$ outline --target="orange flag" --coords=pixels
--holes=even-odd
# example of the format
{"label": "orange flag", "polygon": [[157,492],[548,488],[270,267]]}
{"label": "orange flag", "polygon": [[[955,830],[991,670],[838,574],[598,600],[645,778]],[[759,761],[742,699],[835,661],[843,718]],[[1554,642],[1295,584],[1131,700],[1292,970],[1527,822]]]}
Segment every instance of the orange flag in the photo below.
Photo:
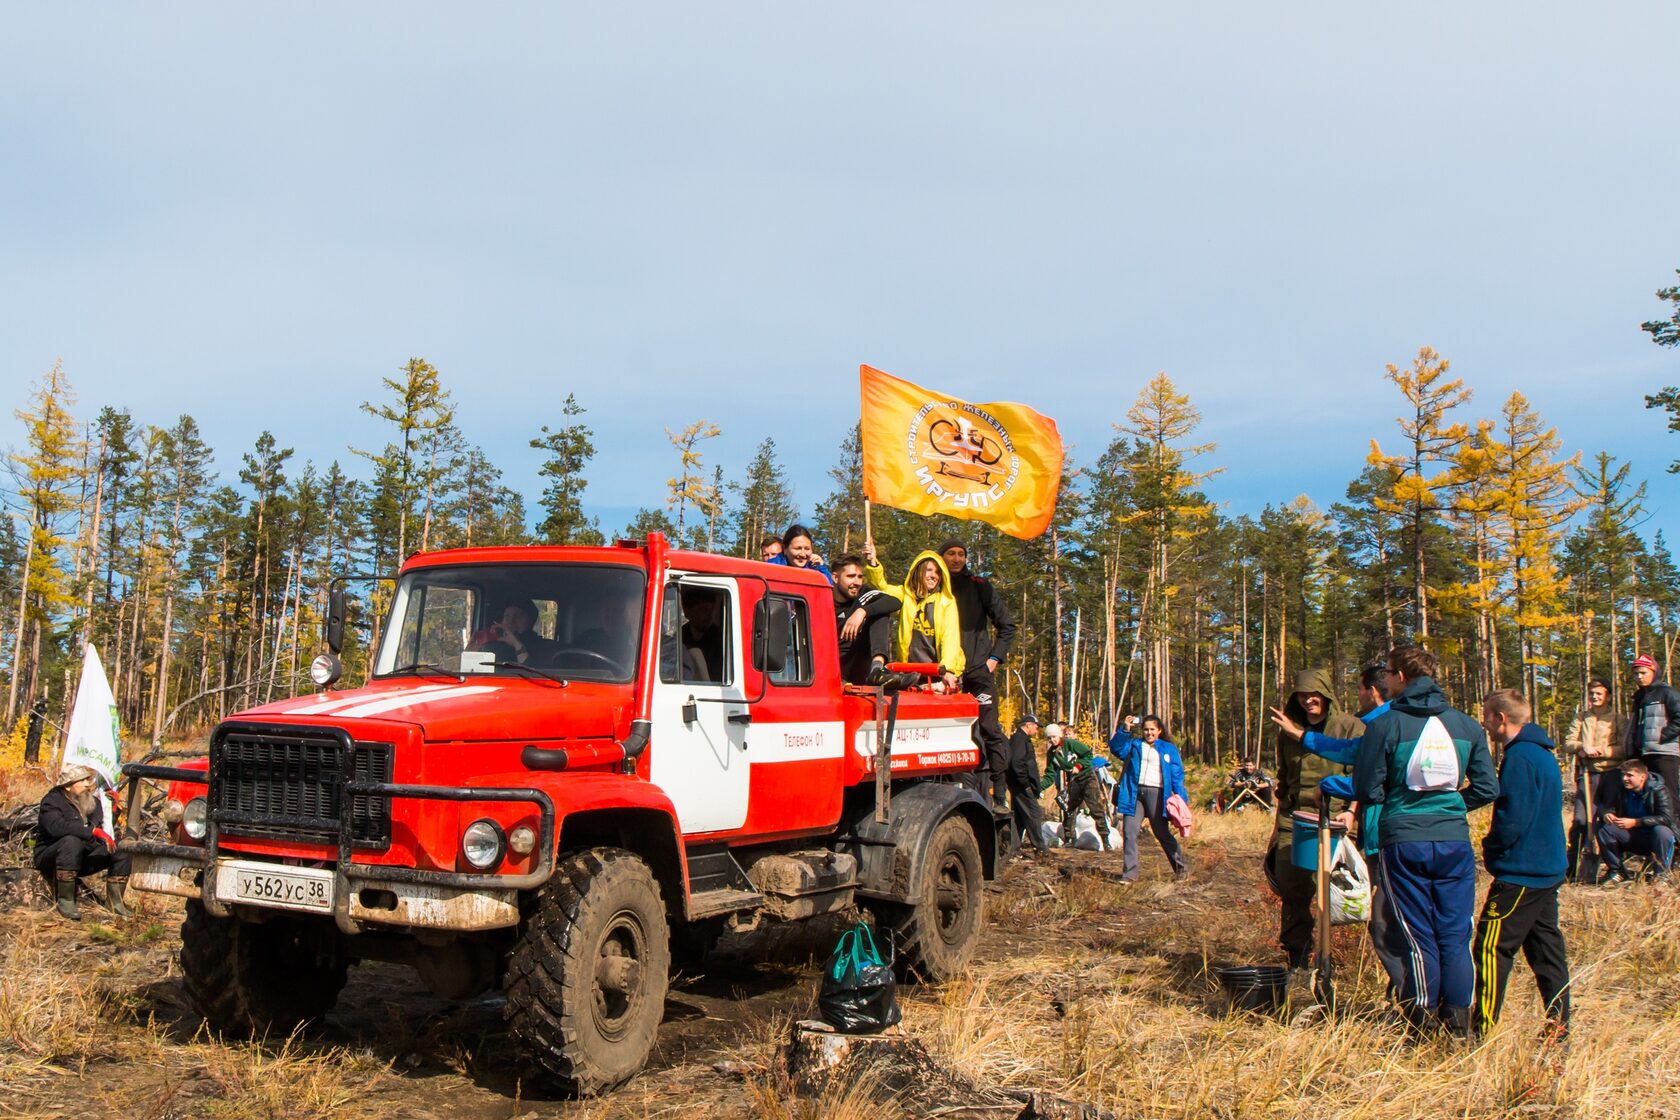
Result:
{"label": "orange flag", "polygon": [[972,404],[916,385],[864,364],[861,368],[863,486],[869,501],[926,515],[937,514],[987,522],[1003,533],[1022,539],[1036,538],[1048,528],[1053,514],[1063,463],[1063,445],[1054,421],[1019,403]]}

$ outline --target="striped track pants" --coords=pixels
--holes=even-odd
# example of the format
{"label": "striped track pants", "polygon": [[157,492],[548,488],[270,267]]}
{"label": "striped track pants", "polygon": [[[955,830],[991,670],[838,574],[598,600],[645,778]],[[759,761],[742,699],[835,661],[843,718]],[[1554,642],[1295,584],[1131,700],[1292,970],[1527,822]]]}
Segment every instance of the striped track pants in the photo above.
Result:
{"label": "striped track pants", "polygon": [[1473,948],[1476,967],[1476,993],[1473,1005],[1472,1025],[1479,1035],[1490,1031],[1499,1018],[1509,976],[1518,948],[1522,950],[1535,977],[1548,1020],[1565,1031],[1570,1018],[1569,973],[1566,946],[1558,922],[1558,887],[1541,888],[1525,887],[1496,880],[1490,886],[1478,923]]}

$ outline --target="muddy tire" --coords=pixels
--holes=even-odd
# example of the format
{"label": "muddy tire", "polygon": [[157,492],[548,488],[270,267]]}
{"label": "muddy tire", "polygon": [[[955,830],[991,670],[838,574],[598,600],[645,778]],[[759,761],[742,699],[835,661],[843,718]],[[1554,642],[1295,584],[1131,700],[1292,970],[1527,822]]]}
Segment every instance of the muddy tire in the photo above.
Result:
{"label": "muddy tire", "polygon": [[257,923],[214,917],[195,898],[187,903],[180,956],[184,987],[193,1005],[214,1030],[230,1035],[283,1037],[327,1014],[347,980],[348,964],[338,931],[328,923],[280,917]]}
{"label": "muddy tire", "polygon": [[630,851],[598,847],[562,859],[525,920],[507,966],[505,1014],[518,1049],[558,1087],[581,1096],[600,1093],[627,1080],[644,1066],[662,1020],[670,968],[670,937],[660,889],[648,866]]}
{"label": "muddy tire", "polygon": [[901,980],[941,982],[956,978],[966,970],[975,953],[984,924],[984,872],[979,843],[968,821],[960,816],[947,817],[933,831],[909,905],[876,906],[877,916],[891,928],[894,936],[896,970]]}

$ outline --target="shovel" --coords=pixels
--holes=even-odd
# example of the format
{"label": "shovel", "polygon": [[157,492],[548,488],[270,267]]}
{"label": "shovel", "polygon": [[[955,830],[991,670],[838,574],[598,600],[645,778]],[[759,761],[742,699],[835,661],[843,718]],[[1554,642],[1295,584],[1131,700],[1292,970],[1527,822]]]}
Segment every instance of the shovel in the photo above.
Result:
{"label": "shovel", "polygon": [[[1316,873],[1317,907],[1314,968],[1314,999],[1322,1007],[1327,1021],[1334,1015],[1335,1006],[1334,969],[1331,948],[1330,876],[1331,872],[1331,853],[1330,802],[1332,797],[1352,800],[1352,782],[1344,776],[1335,776],[1322,780],[1320,787],[1317,837],[1318,853]],[[1343,838],[1343,843],[1353,843],[1350,835]]]}
{"label": "shovel", "polygon": [[1593,774],[1583,761],[1582,787],[1586,812],[1586,831],[1579,854],[1576,882],[1587,885],[1596,885],[1600,871],[1600,859],[1596,843],[1594,812],[1592,797]]}

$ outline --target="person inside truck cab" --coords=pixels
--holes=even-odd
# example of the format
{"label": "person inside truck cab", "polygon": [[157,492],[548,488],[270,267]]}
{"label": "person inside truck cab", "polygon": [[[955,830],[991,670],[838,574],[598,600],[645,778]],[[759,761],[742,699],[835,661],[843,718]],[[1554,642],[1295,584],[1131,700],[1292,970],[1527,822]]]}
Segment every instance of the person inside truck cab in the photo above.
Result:
{"label": "person inside truck cab", "polygon": [[639,648],[642,604],[637,598],[630,596],[612,596],[601,599],[597,624],[578,634],[573,647],[609,662],[619,673],[628,673],[633,669]]}
{"label": "person inside truck cab", "polygon": [[685,620],[680,631],[684,662],[684,679],[717,682],[724,680],[726,645],[722,623],[724,597],[717,589],[706,587],[684,587],[681,596],[682,611]]}
{"label": "person inside truck cab", "polygon": [[537,612],[533,603],[527,599],[513,599],[506,604],[498,620],[474,635],[471,644],[471,649],[496,653],[498,661],[505,660],[526,664],[539,661],[549,653],[553,644],[534,630]]}
{"label": "person inside truck cab", "polygon": [[936,691],[954,691],[966,664],[962,643],[958,607],[944,562],[938,553],[928,550],[918,553],[900,589],[888,585],[872,541],[865,541],[865,579],[876,589],[899,595],[901,604],[894,646],[896,660],[912,663],[937,663],[940,668],[940,680],[936,682]]}
{"label": "person inside truck cab", "polygon": [[814,541],[809,530],[801,524],[791,525],[782,538],[782,550],[776,555],[767,559],[769,563],[817,571],[833,584],[832,574],[814,548]]}

